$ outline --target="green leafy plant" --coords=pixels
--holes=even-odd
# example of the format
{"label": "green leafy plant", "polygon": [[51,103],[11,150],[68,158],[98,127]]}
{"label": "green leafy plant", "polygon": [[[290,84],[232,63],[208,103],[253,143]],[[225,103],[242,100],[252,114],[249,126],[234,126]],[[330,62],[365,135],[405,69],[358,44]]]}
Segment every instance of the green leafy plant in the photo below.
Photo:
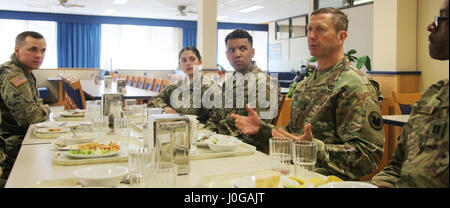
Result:
{"label": "green leafy plant", "polygon": [[[354,49],[350,49],[347,53],[343,54],[348,57],[349,61],[355,63],[356,61],[356,67],[357,69],[361,69],[364,65],[368,71],[371,71],[371,61],[368,55],[365,56],[357,57],[354,55],[358,52]],[[309,62],[315,62],[318,60],[314,57],[313,57],[309,59]]]}
{"label": "green leafy plant", "polygon": [[289,90],[289,91],[286,95],[287,98],[292,98],[293,94],[294,91],[298,84],[298,83],[295,82],[291,84]]}

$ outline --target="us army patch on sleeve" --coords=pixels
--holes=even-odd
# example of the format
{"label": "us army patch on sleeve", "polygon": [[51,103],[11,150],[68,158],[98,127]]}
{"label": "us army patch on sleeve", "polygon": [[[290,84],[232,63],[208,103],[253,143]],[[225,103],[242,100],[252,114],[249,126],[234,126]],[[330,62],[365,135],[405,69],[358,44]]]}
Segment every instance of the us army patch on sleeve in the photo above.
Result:
{"label": "us army patch on sleeve", "polygon": [[19,77],[16,77],[11,80],[10,81],[17,87],[18,87],[23,84],[27,82],[27,78],[22,76],[17,76]]}
{"label": "us army patch on sleeve", "polygon": [[378,112],[374,111],[370,113],[369,118],[369,122],[372,128],[376,130],[381,130],[383,127],[383,121],[382,117]]}

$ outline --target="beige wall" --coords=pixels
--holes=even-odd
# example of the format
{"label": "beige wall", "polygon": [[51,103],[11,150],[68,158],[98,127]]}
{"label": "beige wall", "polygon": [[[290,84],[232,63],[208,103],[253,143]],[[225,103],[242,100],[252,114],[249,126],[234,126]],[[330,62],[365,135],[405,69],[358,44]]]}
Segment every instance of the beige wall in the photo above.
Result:
{"label": "beige wall", "polygon": [[374,34],[373,43],[374,47],[373,68],[377,71],[416,71],[416,49],[417,37],[416,33],[417,29],[417,0],[374,0],[374,7],[373,17],[374,21]]}
{"label": "beige wall", "polygon": [[428,37],[429,33],[426,28],[433,20],[432,18],[435,16],[439,16],[439,10],[444,1],[445,0],[418,0],[418,39],[417,48],[417,67],[422,73],[420,80],[420,91],[424,91],[426,89],[432,84],[440,80],[449,78],[449,61],[442,61],[434,60],[429,56],[428,47]]}

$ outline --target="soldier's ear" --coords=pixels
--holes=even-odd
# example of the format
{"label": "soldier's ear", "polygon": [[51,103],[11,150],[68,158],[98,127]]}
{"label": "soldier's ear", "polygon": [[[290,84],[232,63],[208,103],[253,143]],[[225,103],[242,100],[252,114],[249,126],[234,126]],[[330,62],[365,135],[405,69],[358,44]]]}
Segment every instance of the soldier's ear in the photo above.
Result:
{"label": "soldier's ear", "polygon": [[16,56],[18,57],[19,55],[19,48],[20,50],[19,46],[15,46],[15,47],[14,51]]}

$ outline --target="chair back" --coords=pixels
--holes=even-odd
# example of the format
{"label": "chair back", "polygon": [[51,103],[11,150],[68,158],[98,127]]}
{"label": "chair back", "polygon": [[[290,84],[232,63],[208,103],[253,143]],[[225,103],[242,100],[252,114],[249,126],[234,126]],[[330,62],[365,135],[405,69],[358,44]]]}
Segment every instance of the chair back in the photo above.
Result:
{"label": "chair back", "polygon": [[145,78],[144,86],[143,89],[150,90],[148,91],[152,90],[153,84],[153,79],[149,77]]}
{"label": "chair back", "polygon": [[131,81],[132,79],[132,84],[131,85],[132,87],[136,87],[138,83],[138,77],[136,76],[132,76]]}
{"label": "chair back", "polygon": [[131,75],[127,75],[126,80],[127,80],[127,84],[128,86],[132,86],[133,76]]}
{"label": "chair back", "polygon": [[394,105],[394,114],[397,115],[409,115],[411,112],[411,106],[421,97],[423,93],[422,92],[412,93],[400,93],[392,92],[392,94]]}
{"label": "chair back", "polygon": [[138,80],[136,87],[142,89],[144,89],[145,77],[140,76],[139,75]]}
{"label": "chair back", "polygon": [[279,103],[278,108],[278,112],[276,117],[273,121],[272,123],[273,125],[277,125],[277,123],[281,114],[282,109],[284,102],[286,98],[286,96],[284,95],[282,95],[282,98],[280,102]]}
{"label": "chair back", "polygon": [[66,110],[71,109],[85,109],[86,107],[86,103],[84,93],[81,86],[80,80],[76,78],[70,76],[64,75],[61,76],[62,79],[63,89],[65,93],[65,108]]}
{"label": "chair back", "polygon": [[153,86],[151,90],[151,91],[158,92],[159,92],[159,91],[162,81],[160,78],[155,78],[153,81]]}
{"label": "chair back", "polygon": [[159,92],[163,91],[166,87],[170,85],[170,80],[164,79],[163,79],[161,83],[161,86]]}

